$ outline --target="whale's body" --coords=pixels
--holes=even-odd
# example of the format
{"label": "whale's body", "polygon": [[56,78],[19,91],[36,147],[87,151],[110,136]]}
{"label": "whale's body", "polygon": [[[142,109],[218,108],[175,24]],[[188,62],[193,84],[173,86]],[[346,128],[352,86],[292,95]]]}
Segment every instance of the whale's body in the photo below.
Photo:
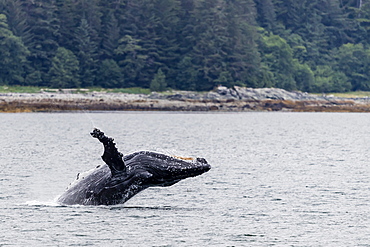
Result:
{"label": "whale's body", "polygon": [[79,174],[76,179],[58,199],[58,202],[65,205],[72,205],[76,204],[85,205],[112,205],[124,203],[139,192],[149,187],[158,186],[169,186],[174,184],[185,178],[197,176],[207,171],[211,168],[205,159],[201,158],[189,159],[184,159],[148,151],[141,151],[129,155],[123,156],[116,148],[112,138],[107,137],[99,130],[96,129],[90,134],[104,144],[104,153],[102,157],[106,164],[101,165],[85,173]]}

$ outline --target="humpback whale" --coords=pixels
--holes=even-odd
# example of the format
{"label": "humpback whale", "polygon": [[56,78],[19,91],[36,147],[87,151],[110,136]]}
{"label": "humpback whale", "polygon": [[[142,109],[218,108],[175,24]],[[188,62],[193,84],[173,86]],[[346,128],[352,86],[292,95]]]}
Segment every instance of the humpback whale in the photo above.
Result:
{"label": "humpback whale", "polygon": [[77,175],[77,178],[57,200],[61,205],[72,205],[76,204],[85,205],[109,205],[122,204],[141,191],[149,187],[158,186],[170,186],[185,178],[198,176],[210,170],[211,167],[204,158],[183,158],[175,156],[171,156],[159,153],[147,151],[140,151],[125,156],[119,152],[113,138],[109,138],[100,130],[95,128],[91,133],[92,137],[96,138],[104,145],[104,151],[102,158],[105,163],[87,172]]}

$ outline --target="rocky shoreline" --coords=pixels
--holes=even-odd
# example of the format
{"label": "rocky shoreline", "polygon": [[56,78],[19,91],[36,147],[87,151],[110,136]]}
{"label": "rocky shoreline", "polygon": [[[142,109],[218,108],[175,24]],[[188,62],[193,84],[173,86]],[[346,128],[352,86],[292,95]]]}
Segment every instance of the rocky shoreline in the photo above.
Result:
{"label": "rocky shoreline", "polygon": [[4,93],[0,94],[0,112],[43,112],[66,111],[80,111],[84,110],[91,111],[223,111],[227,112],[258,111],[279,111],[302,112],[370,112],[370,98],[354,98],[350,99],[324,95],[320,96],[299,92],[290,92],[282,89],[270,88],[262,88],[256,89],[241,87],[228,88],[219,86],[216,90],[204,93],[184,91],[175,91],[162,93],[140,94],[108,93],[97,92],[89,93],[77,94],[70,90],[63,90],[56,92],[45,92],[32,94],[26,93]]}

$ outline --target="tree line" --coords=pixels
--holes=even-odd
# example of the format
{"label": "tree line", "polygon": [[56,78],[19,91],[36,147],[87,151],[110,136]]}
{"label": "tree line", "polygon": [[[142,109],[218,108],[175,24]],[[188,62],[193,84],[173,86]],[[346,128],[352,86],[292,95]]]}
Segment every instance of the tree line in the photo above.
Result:
{"label": "tree line", "polygon": [[274,87],[311,92],[342,92],[352,90],[370,90],[370,1],[346,0],[136,0],[0,0],[0,85],[44,86],[58,88],[81,87],[97,87],[112,88],[141,87],[159,91],[169,88],[185,90],[209,90],[218,85],[231,87],[236,85],[252,87]]}

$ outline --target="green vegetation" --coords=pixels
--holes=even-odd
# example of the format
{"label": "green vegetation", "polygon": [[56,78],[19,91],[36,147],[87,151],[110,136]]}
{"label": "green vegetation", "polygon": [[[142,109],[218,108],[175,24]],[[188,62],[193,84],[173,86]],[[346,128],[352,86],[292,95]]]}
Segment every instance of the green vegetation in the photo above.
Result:
{"label": "green vegetation", "polygon": [[41,88],[40,87],[28,86],[0,86],[0,93],[39,93],[41,92]]}
{"label": "green vegetation", "polygon": [[370,90],[370,1],[344,0],[135,0],[0,0],[0,85],[51,88],[142,88],[162,91],[168,88],[184,90],[209,90],[220,84],[229,87],[236,85],[252,87],[276,87],[292,90],[322,93]]}
{"label": "green vegetation", "polygon": [[337,93],[333,93],[331,94],[337,97],[350,98],[361,98],[370,97],[370,92],[368,91],[355,91],[353,92]]}
{"label": "green vegetation", "polygon": [[86,88],[63,89],[57,89],[41,87],[29,86],[0,86],[0,93],[32,93],[51,92],[51,93],[55,92],[78,93],[86,93],[99,92],[118,93],[141,94],[150,94],[151,90],[150,89],[138,88],[120,88],[110,89],[98,87]]}
{"label": "green vegetation", "polygon": [[138,88],[122,88],[120,89],[95,89],[92,91],[102,91],[106,90],[108,92],[117,93],[121,93],[138,94],[149,94],[151,93],[150,89]]}

